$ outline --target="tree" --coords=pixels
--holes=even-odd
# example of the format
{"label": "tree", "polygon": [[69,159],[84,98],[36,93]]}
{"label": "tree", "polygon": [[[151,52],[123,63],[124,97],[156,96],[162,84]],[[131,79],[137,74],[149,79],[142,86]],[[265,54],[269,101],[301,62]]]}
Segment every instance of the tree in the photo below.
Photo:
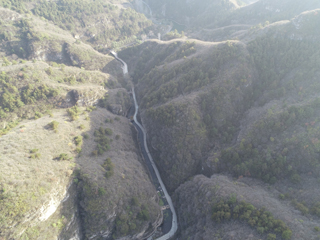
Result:
{"label": "tree", "polygon": [[267,239],[268,240],[276,240],[276,235],[274,234],[270,234],[272,233],[268,234]]}
{"label": "tree", "polygon": [[292,235],[292,231],[288,229],[282,232],[282,238],[286,240],[287,240],[291,239]]}

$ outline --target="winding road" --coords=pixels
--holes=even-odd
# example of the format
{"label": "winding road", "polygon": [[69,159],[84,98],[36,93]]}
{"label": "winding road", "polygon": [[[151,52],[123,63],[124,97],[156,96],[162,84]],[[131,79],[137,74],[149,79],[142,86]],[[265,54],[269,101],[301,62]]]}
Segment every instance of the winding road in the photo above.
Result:
{"label": "winding road", "polygon": [[151,8],[150,7],[146,2],[142,0],[142,2],[146,5],[150,12],[151,17],[153,13]]}
{"label": "winding road", "polygon": [[[139,138],[141,146],[142,146],[142,151],[146,161],[151,165],[158,181],[160,185],[160,188],[162,191],[170,208],[171,214],[172,212],[172,219],[171,228],[169,232],[158,238],[155,240],[167,240],[174,236],[178,228],[177,217],[171,198],[167,191],[165,186],[161,178],[160,174],[152,157],[148,149],[146,138],[146,133],[142,125],[138,122],[137,117],[137,115],[139,108],[136,98],[134,87],[132,87],[132,90],[135,107],[135,111],[133,119],[136,127],[137,127],[139,132],[142,132],[142,139]],[[116,52],[111,50],[111,54],[119,61],[123,64],[122,69],[123,69],[123,73],[124,75],[128,74],[128,66],[123,60],[118,57]]]}

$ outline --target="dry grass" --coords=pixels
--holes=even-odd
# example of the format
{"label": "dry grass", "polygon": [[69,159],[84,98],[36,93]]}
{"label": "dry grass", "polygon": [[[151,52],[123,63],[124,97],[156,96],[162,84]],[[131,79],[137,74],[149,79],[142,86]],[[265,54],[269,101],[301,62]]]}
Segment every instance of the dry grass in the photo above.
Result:
{"label": "dry grass", "polygon": [[[65,110],[53,111],[54,117],[45,116],[39,119],[32,121],[24,121],[9,133],[0,138],[0,174],[1,188],[5,189],[5,193],[8,198],[1,201],[0,227],[5,234],[11,231],[7,228],[14,225],[13,236],[19,237],[17,235],[36,223],[42,215],[40,207],[44,204],[46,205],[52,198],[61,201],[64,196],[65,192],[75,165],[74,161],[59,161],[53,160],[61,153],[65,153],[75,157],[73,140],[74,136],[82,134],[78,126],[83,123],[88,128],[88,122],[84,120],[84,116],[81,116],[77,122],[69,122]],[[56,134],[53,130],[47,128],[47,124],[53,120],[59,122],[58,131]],[[39,149],[40,157],[34,159],[30,158],[30,149]],[[45,224],[50,225],[50,221]],[[53,229],[49,230],[54,232]]]}

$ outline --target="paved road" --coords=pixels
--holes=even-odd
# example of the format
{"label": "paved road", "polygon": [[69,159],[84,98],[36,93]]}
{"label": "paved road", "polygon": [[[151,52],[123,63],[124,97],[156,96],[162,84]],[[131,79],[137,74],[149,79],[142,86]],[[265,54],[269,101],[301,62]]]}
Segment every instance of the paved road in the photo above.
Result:
{"label": "paved road", "polygon": [[125,76],[128,72],[128,67],[126,63],[124,61],[118,57],[116,52],[114,51],[110,51],[111,54],[119,61],[123,64],[122,69],[123,69],[123,73]]}
{"label": "paved road", "polygon": [[[165,186],[162,180],[159,172],[149,151],[148,148],[146,140],[146,133],[144,129],[137,119],[137,115],[139,108],[136,98],[134,87],[132,87],[132,90],[135,107],[135,113],[133,118],[134,120],[135,126],[137,127],[138,131],[139,140],[141,144],[142,148],[142,152],[147,163],[148,167],[152,166],[153,172],[151,169],[150,172],[151,174],[154,182],[157,180],[160,186],[160,191],[162,191],[170,208],[171,214],[170,218],[172,219],[171,223],[171,227],[170,231],[166,233],[162,236],[156,239],[157,240],[167,240],[174,236],[178,228],[177,217],[171,198],[167,191]],[[118,57],[116,52],[112,51],[111,52],[115,58],[120,61],[123,65],[122,69],[125,76],[128,72],[128,68],[127,65],[123,60]],[[156,179],[154,178],[155,175]]]}
{"label": "paved road", "polygon": [[169,239],[174,236],[176,232],[178,227],[177,224],[177,218],[175,210],[173,205],[172,200],[168,193],[164,184],[162,180],[159,172],[148,149],[146,139],[146,133],[144,129],[137,119],[137,115],[139,107],[137,103],[134,88],[133,86],[132,90],[135,106],[135,108],[134,121],[141,130],[143,133],[143,144],[147,154],[148,159],[145,160],[149,160],[153,168],[158,180],[162,190],[165,196],[171,211],[172,215],[172,223],[170,231],[164,235],[159,238],[156,239],[158,240],[165,240]]}
{"label": "paved road", "polygon": [[144,1],[142,0],[142,2],[146,5],[150,12],[151,17],[153,15],[152,10],[148,4]]}

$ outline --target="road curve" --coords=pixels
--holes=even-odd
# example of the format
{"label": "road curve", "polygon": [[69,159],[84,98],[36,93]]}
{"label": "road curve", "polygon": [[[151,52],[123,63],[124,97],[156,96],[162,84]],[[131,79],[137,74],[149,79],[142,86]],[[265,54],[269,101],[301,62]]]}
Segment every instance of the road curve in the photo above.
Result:
{"label": "road curve", "polygon": [[142,2],[146,5],[150,12],[151,17],[153,14],[152,10],[148,4],[144,1],[142,0]]}
{"label": "road curve", "polygon": [[114,51],[110,51],[111,54],[119,61],[123,64],[122,69],[123,69],[123,73],[125,76],[128,72],[128,67],[126,63],[124,61],[118,57],[116,52]]}
{"label": "road curve", "polygon": [[[135,113],[133,119],[136,124],[141,130],[143,134],[143,144],[146,150],[147,154],[147,155],[156,175],[167,201],[169,206],[172,213],[172,223],[170,231],[164,235],[156,239],[157,240],[167,240],[174,236],[178,228],[177,216],[173,205],[172,200],[166,189],[166,188],[161,178],[160,174],[150,153],[148,149],[146,138],[146,133],[144,129],[137,119],[137,115],[139,107],[136,98],[134,87],[132,87],[132,90],[135,107]],[[122,67],[124,75],[128,73],[128,69],[127,65],[123,60],[118,57],[116,52],[112,51],[111,50],[112,55],[123,64],[123,67]]]}

